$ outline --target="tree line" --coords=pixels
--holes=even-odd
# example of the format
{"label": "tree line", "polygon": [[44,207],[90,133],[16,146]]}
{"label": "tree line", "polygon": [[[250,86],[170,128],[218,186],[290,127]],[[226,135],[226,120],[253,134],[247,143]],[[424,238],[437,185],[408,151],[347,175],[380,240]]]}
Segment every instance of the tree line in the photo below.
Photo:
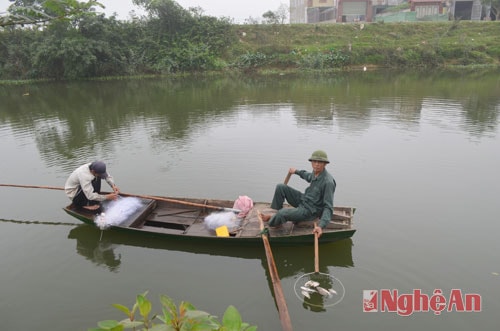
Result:
{"label": "tree line", "polygon": [[120,21],[114,16],[108,17],[95,11],[96,6],[103,6],[96,1],[79,2],[75,0],[16,0],[9,8],[9,15],[0,18],[0,80],[42,79],[80,79],[92,77],[141,75],[217,69],[224,65],[221,60],[223,53],[237,40],[232,31],[230,19],[205,16],[200,9],[195,8],[187,10],[172,0],[133,0],[134,4],[144,8],[148,15],[141,17],[134,17],[127,21]]}

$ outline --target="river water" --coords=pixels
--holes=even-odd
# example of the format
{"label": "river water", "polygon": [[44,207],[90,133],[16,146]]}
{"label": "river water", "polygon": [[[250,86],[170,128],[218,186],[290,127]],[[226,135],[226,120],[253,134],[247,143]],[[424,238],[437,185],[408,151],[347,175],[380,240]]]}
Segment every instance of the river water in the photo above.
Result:
{"label": "river water", "polygon": [[[332,162],[327,167],[337,181],[335,204],[356,207],[355,223],[357,231],[351,239],[319,246],[320,269],[341,282],[346,291],[342,301],[332,306],[311,305],[295,294],[294,285],[299,277],[314,270],[314,247],[272,247],[294,330],[497,330],[500,307],[500,224],[497,214],[500,191],[500,72],[428,73],[358,72],[327,76],[223,77],[197,77],[193,79],[155,79],[0,86],[0,183],[62,187],[69,173],[80,164],[102,158],[122,191],[135,194],[230,199],[246,194],[255,201],[270,201],[276,183],[282,182],[289,167],[310,170],[308,159],[313,150],[324,149]],[[0,187],[0,318],[3,330],[87,330],[101,320],[124,318],[111,304],[132,306],[136,295],[147,291],[155,312],[160,312],[159,294],[169,295],[177,304],[184,300],[221,318],[228,305],[235,305],[245,321],[263,330],[281,330],[263,246],[235,248],[172,242],[99,230],[84,225],[61,210],[69,201],[60,190]],[[482,298],[465,313],[456,293]],[[409,306],[403,298],[423,300],[418,291],[429,297],[429,310]],[[378,311],[365,312],[363,300],[371,293],[378,294]],[[387,289],[398,301],[399,314],[388,300]],[[306,184],[295,176],[289,183],[302,190]],[[436,299],[447,300],[446,310],[440,311]]]}

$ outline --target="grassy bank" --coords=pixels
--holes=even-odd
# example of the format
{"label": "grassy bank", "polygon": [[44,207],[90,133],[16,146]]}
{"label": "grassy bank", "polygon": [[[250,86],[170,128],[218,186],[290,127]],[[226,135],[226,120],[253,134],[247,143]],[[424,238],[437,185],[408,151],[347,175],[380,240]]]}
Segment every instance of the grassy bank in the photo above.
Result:
{"label": "grassy bank", "polygon": [[225,61],[245,70],[294,69],[323,69],[367,66],[404,68],[479,65],[498,66],[500,62],[500,22],[449,21],[449,22],[336,24],[310,25],[246,25],[234,26],[234,32],[240,40],[230,48],[225,56]]}
{"label": "grassy bank", "polygon": [[406,70],[444,68],[498,68],[500,64],[500,22],[477,22],[465,21],[390,23],[263,25],[232,25],[227,22],[213,22],[207,26],[206,20],[193,21],[198,30],[189,25],[183,29],[176,27],[168,33],[161,31],[162,23],[145,21],[143,25],[136,22],[123,22],[119,24],[111,20],[89,16],[82,20],[78,29],[63,21],[54,22],[54,26],[43,30],[23,29],[0,31],[0,84],[23,84],[27,82],[50,80],[63,80],[141,78],[155,76],[180,77],[193,74],[218,75],[305,73],[327,73],[331,71],[379,68],[393,68]]}

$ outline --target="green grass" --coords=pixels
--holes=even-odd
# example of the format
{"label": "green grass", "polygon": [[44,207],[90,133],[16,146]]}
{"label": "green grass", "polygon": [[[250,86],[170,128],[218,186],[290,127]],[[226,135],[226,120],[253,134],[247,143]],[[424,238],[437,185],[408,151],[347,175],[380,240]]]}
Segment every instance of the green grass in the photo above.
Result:
{"label": "green grass", "polygon": [[228,50],[226,61],[231,63],[231,57],[260,53],[272,58],[265,66],[298,66],[304,56],[319,53],[326,53],[333,50],[342,52],[350,57],[350,65],[368,65],[396,67],[432,67],[458,64],[463,65],[500,65],[500,22],[448,21],[444,22],[373,23],[343,24],[328,24],[314,25],[310,24],[282,25],[240,25],[233,28],[241,41]]}

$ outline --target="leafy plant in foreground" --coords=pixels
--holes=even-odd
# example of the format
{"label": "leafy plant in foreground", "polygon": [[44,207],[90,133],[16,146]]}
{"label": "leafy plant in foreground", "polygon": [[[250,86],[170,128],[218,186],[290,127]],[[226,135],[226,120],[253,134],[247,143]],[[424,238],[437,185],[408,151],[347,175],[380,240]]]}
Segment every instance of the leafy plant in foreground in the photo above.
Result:
{"label": "leafy plant in foreground", "polygon": [[[89,329],[88,331],[122,331],[126,329],[156,331],[186,331],[190,330],[205,331],[253,331],[257,330],[257,326],[251,326],[247,323],[242,322],[240,314],[235,307],[229,306],[225,312],[221,323],[213,316],[206,312],[198,310],[189,302],[181,302],[178,308],[172,299],[165,295],[160,295],[160,302],[162,306],[162,315],[154,315],[150,316],[152,308],[152,303],[146,298],[147,292],[137,295],[135,303],[131,309],[121,304],[113,304],[113,306],[124,313],[128,317],[122,321],[110,320],[105,320],[97,323],[98,327]],[[137,311],[139,311],[140,319],[136,320],[135,316]],[[160,320],[162,323],[152,323],[156,319]]]}

